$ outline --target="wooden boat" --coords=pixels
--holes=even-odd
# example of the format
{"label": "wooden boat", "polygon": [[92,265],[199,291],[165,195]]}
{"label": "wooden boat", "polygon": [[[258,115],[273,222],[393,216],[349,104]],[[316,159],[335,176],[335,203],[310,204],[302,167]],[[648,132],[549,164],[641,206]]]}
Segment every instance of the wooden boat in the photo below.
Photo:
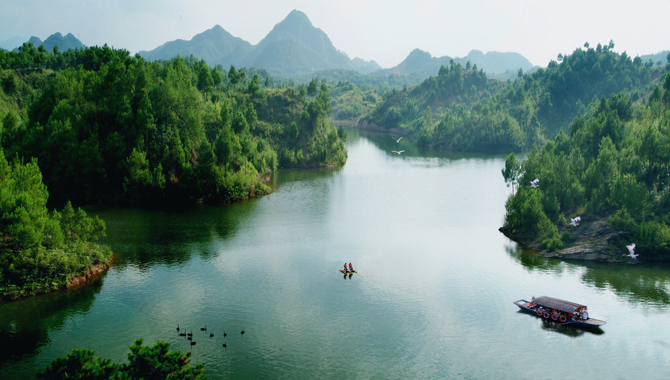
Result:
{"label": "wooden boat", "polygon": [[550,297],[543,296],[541,297],[533,297],[532,301],[521,300],[513,302],[522,310],[548,320],[551,320],[561,324],[577,326],[585,328],[598,328],[607,323],[604,321],[588,317],[587,306]]}
{"label": "wooden boat", "polygon": [[346,273],[343,269],[339,269],[340,272],[345,274],[350,273],[357,273],[357,271],[355,270],[348,270]]}

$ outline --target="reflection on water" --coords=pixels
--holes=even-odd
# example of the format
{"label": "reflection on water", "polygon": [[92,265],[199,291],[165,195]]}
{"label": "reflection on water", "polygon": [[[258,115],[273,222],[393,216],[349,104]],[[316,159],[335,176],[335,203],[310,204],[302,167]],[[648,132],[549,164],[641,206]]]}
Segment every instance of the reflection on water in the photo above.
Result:
{"label": "reflection on water", "polygon": [[[352,130],[347,130],[347,140],[352,139],[355,141],[361,138],[364,138],[369,141],[380,150],[385,152],[390,156],[403,158],[418,157],[425,159],[439,158],[451,160],[469,159],[474,158],[480,159],[483,157],[504,157],[504,155],[496,154],[458,152],[443,151],[420,147],[415,144],[410,138],[404,137],[400,142],[396,142],[397,136],[395,140],[392,135],[380,132],[354,129]],[[398,151],[405,150],[402,154],[393,153],[392,150]]]}
{"label": "reflection on water", "polygon": [[570,326],[569,324],[561,324],[561,323],[548,320],[536,316],[528,315],[528,316],[533,318],[537,318],[542,320],[542,329],[548,331],[558,333],[567,336],[571,338],[576,338],[584,336],[585,332],[587,334],[600,335],[605,334],[603,330],[599,328],[591,329],[585,329],[574,326]]}
{"label": "reflection on water", "polygon": [[82,315],[87,313],[93,305],[96,296],[103,287],[103,278],[97,278],[84,285],[71,290],[64,290],[53,293],[0,304],[0,367],[6,364],[34,354],[42,347],[49,344],[49,333],[62,328],[66,320],[74,315]]}
{"label": "reflection on water", "polygon": [[[204,247],[215,239],[226,239],[234,235],[242,221],[248,218],[253,213],[254,200],[221,207],[198,207],[190,209],[170,211],[158,211],[112,207],[95,207],[88,211],[106,221],[108,237],[103,242],[111,246],[115,252],[120,252],[118,266],[123,267],[130,263],[142,270],[156,264],[181,265],[190,261],[195,247]],[[200,257],[206,258],[216,254],[213,250],[195,248]]]}
{"label": "reflection on water", "polygon": [[583,271],[580,277],[583,282],[601,289],[608,289],[613,291],[621,297],[633,303],[640,303],[657,308],[664,308],[670,305],[670,266],[666,263],[623,264],[617,263],[604,263],[589,261],[564,261],[551,258],[547,258],[535,250],[511,244],[506,247],[507,253],[530,272],[542,272],[559,274],[578,270]]}

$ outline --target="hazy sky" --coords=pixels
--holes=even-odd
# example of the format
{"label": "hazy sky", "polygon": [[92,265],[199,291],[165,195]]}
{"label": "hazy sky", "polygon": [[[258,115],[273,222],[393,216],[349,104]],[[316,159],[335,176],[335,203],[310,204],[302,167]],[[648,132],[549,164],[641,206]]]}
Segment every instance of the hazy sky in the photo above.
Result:
{"label": "hazy sky", "polygon": [[135,53],[142,50],[151,50],[168,41],[189,38],[218,24],[235,36],[256,44],[293,9],[301,10],[308,16],[314,26],[323,30],[330,38],[336,48],[353,57],[376,61],[385,68],[399,63],[416,47],[438,56],[463,57],[474,48],[482,51],[519,52],[536,65],[545,66],[560,53],[568,53],[588,42],[592,44],[615,42],[615,51],[626,51],[632,56],[659,52],[670,48],[670,0],[613,1],[573,0],[554,1],[532,0],[493,1],[489,0],[344,0],[194,0],[188,1],[166,0],[1,0],[0,41],[17,36],[28,38],[33,35],[43,39],[56,32],[72,33],[88,46],[106,44]]}

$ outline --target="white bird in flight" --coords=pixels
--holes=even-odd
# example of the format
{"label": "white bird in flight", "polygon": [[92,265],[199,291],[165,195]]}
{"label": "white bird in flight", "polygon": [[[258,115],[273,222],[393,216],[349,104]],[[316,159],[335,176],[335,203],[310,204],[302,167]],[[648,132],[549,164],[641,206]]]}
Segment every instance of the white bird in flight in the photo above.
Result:
{"label": "white bird in flight", "polygon": [[637,256],[634,252],[635,247],[635,243],[626,246],[629,252],[629,255],[623,255],[625,256],[629,256],[634,259],[636,260],[636,257],[640,255],[638,254]]}
{"label": "white bird in flight", "polygon": [[539,185],[539,180],[537,177],[535,180],[531,181],[531,183],[530,187],[535,188],[537,188]]}
{"label": "white bird in flight", "polygon": [[393,152],[399,154],[403,153],[404,151],[405,150],[397,151],[393,150],[390,152]]}
{"label": "white bird in flight", "polygon": [[578,226],[580,221],[581,221],[581,217],[579,216],[578,216],[574,218],[571,218],[571,224],[573,227],[577,227]]}
{"label": "white bird in flight", "polygon": [[397,140],[391,136],[392,140],[393,138],[398,144],[399,142],[403,137],[401,137],[398,139]]}

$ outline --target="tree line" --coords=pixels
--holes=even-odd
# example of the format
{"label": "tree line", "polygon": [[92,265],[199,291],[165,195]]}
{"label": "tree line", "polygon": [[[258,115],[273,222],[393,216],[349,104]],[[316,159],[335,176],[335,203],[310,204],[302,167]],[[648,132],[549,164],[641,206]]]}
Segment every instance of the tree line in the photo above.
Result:
{"label": "tree line", "polygon": [[[670,259],[670,76],[669,72],[660,86],[654,88],[647,105],[635,104],[627,93],[620,93],[591,104],[571,122],[568,134],[560,132],[553,141],[549,141],[541,148],[534,146],[523,163],[518,162],[513,153],[508,156],[503,174],[507,182],[518,185],[518,190],[507,202],[504,228],[510,233],[528,240],[540,242],[549,250],[559,249],[572,238],[568,232],[559,235],[558,226],[564,226],[568,217],[597,218],[608,218],[611,226],[627,233],[619,244],[619,248],[634,241],[636,245],[635,252],[645,259]],[[538,188],[529,187],[530,181],[536,178],[540,179]]]}
{"label": "tree line", "polygon": [[[264,88],[258,73],[245,80],[247,73],[232,66],[228,72],[210,68],[201,60],[177,58],[167,61],[149,63],[139,56],[131,57],[127,51],[101,46],[59,53],[49,53],[25,45],[18,52],[4,52],[0,60],[9,90],[29,86],[25,81],[36,76],[40,78],[33,90],[34,101],[15,107],[4,116],[0,139],[8,157],[37,158],[46,183],[54,199],[78,202],[117,202],[174,204],[201,200],[213,203],[229,202],[265,194],[270,190],[263,180],[278,167],[340,165],[347,161],[342,136],[327,119],[331,109],[327,84],[322,84],[312,95],[302,88]],[[20,103],[21,92],[13,96]]]}
{"label": "tree line", "polygon": [[570,122],[577,114],[586,112],[586,105],[600,98],[624,91],[628,93],[633,101],[639,101],[651,92],[656,82],[669,70],[670,66],[654,66],[653,62],[644,62],[638,57],[632,59],[625,53],[619,54],[613,51],[614,42],[592,48],[588,43],[568,55],[559,54],[556,62],[552,60],[546,68],[527,74],[520,70],[515,81],[500,81],[487,78],[484,73],[468,63],[465,67],[452,62],[449,67],[442,66],[437,75],[410,89],[391,92],[379,106],[362,120],[390,129],[400,129],[408,135],[417,137],[419,145],[459,151],[500,152],[529,150],[535,143],[542,143],[548,138],[553,138],[561,131],[567,132]]}

